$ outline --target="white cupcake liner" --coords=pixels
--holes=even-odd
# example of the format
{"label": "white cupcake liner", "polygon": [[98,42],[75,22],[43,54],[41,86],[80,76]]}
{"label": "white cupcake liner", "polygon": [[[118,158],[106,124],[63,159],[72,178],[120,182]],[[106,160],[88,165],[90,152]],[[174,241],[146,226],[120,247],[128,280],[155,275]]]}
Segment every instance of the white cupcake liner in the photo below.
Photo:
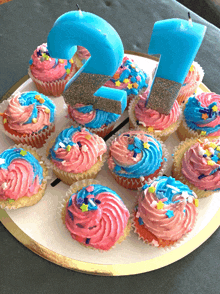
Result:
{"label": "white cupcake liner", "polygon": [[[37,153],[37,154],[41,159],[39,162],[39,163],[42,167],[45,166],[47,174],[43,180],[41,186],[47,185],[47,181],[52,178],[52,173],[49,167],[46,162],[44,153],[40,150],[34,147],[32,147],[28,145],[21,144],[17,144],[12,146],[11,146],[6,149],[17,148],[22,148],[30,152],[30,154],[32,150],[33,151]],[[17,209],[21,207],[25,207],[27,206],[23,206],[21,202],[20,206],[13,206],[13,201],[10,205],[6,206],[5,205],[4,203],[0,204],[0,208],[8,210],[15,209]],[[36,204],[38,202],[37,200]],[[30,198],[32,197],[31,195]],[[16,200],[15,201],[16,203]]]}
{"label": "white cupcake liner", "polygon": [[[10,138],[12,140],[17,144],[25,144],[29,145],[33,147],[40,148],[45,144],[47,138],[50,137],[51,133],[53,133],[55,129],[55,123],[53,123],[46,128],[47,129],[42,130],[38,133],[29,134],[25,134],[25,136],[19,136],[9,133],[4,127],[3,119],[0,116],[0,130],[2,130],[6,136]],[[0,105],[0,113],[4,113],[8,106],[10,101],[15,95],[30,92],[28,91],[21,92],[23,93],[17,92],[13,93],[8,99],[3,101]]]}
{"label": "white cupcake liner", "polygon": [[129,105],[128,110],[129,118],[130,128],[133,128],[137,130],[141,130],[144,131],[150,135],[152,135],[159,138],[163,141],[164,141],[173,133],[178,129],[182,120],[183,115],[182,113],[182,109],[180,106],[180,116],[178,120],[166,129],[162,130],[154,130],[153,132],[149,132],[146,127],[137,124],[137,120],[135,116],[135,106],[138,102],[139,101],[139,97],[136,99],[132,100],[130,104]]}
{"label": "white cupcake liner", "polygon": [[[59,217],[60,217],[62,222],[62,228],[66,230],[70,233],[65,224],[63,218],[64,213],[65,215],[65,209],[66,205],[69,200],[70,196],[75,192],[73,191],[78,191],[82,189],[84,187],[95,184],[102,184],[98,181],[93,179],[88,179],[80,181],[79,181],[71,185],[67,191],[65,195],[63,195],[62,200],[61,198],[58,204],[57,211],[58,218]],[[78,242],[81,246],[87,247],[88,249],[92,249],[98,251],[102,253],[109,252],[107,251],[111,250],[122,243],[124,240],[118,242],[118,241],[108,250],[104,250],[95,248],[90,246],[86,246],[78,241],[73,239],[74,242]],[[130,236],[130,231],[128,235],[126,235],[125,239]],[[130,223],[127,225],[130,225],[131,221],[129,217],[128,223]]]}
{"label": "white cupcake liner", "polygon": [[28,70],[28,74],[35,84],[36,87],[39,92],[49,96],[59,97],[64,91],[65,87],[68,82],[73,76],[76,72],[77,71],[72,70],[69,75],[67,79],[62,80],[58,80],[49,82],[44,82],[37,79],[33,76],[29,66]]}
{"label": "white cupcake liner", "polygon": [[[162,154],[163,158],[166,158],[166,162],[164,159],[162,167],[158,173],[157,176],[152,176],[152,177],[149,175],[147,180],[144,180],[144,182],[152,181],[152,180],[158,178],[156,177],[162,176],[166,173],[168,166],[167,162],[168,164],[169,158],[170,156],[166,147],[164,143],[159,139],[151,134],[146,132],[142,130],[138,130],[138,131],[142,131],[147,134],[153,137],[161,144],[162,148]],[[128,178],[121,176],[119,176],[116,174],[108,167],[114,178],[115,174],[116,176],[121,178],[121,184],[124,188],[125,186],[127,181],[131,182],[133,187],[134,186],[139,185],[140,179],[141,178]],[[109,160],[110,154],[109,150],[112,143],[119,135],[125,132],[130,132],[126,130],[125,131],[125,127],[119,131],[114,134],[107,142],[108,154],[107,161]]]}

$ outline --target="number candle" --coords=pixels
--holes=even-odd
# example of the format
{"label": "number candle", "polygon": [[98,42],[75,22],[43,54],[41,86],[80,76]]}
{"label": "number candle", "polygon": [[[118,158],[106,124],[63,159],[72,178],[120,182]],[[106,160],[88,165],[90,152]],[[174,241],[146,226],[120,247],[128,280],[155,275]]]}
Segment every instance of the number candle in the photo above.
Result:
{"label": "number candle", "polygon": [[206,27],[200,24],[192,22],[191,18],[189,16],[189,20],[172,19],[155,22],[152,34],[148,51],[148,54],[161,54],[158,66],[146,105],[146,107],[156,110],[161,113],[169,114],[175,100],[187,74],[205,35]]}
{"label": "number candle", "polygon": [[119,114],[123,113],[127,103],[127,94],[122,90],[107,88],[102,85],[113,76],[116,71],[121,64],[124,54],[124,50],[122,42],[119,36],[113,27],[103,19],[93,14],[79,10],[80,11],[72,11],[64,14],[58,18],[50,32],[47,40],[49,53],[53,57],[63,59],[71,59],[76,50],[76,45],[84,46],[89,51],[91,56],[79,71],[73,77],[67,84],[63,95],[65,100],[68,104],[73,105],[79,102],[86,104],[91,104],[98,109]]}

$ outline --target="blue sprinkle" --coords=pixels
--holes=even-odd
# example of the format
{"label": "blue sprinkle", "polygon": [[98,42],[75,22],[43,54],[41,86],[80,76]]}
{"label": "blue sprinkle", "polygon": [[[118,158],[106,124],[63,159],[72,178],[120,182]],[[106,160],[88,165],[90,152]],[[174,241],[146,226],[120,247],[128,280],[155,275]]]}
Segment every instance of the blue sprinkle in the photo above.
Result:
{"label": "blue sprinkle", "polygon": [[95,203],[97,204],[101,204],[101,201],[97,199],[95,199]]}
{"label": "blue sprinkle", "polygon": [[137,125],[139,125],[139,121],[137,119],[136,121]]}
{"label": "blue sprinkle", "polygon": [[116,172],[121,170],[121,167],[120,166],[116,165],[114,169]]}
{"label": "blue sprinkle", "polygon": [[30,66],[31,65],[33,64],[33,60],[31,58],[29,61]]}
{"label": "blue sprinkle", "polygon": [[167,162],[167,158],[164,158],[164,161]]}
{"label": "blue sprinkle", "polygon": [[171,154],[171,156],[174,156],[174,154]]}
{"label": "blue sprinkle", "polygon": [[72,205],[72,195],[69,200],[68,207]]}
{"label": "blue sprinkle", "polygon": [[134,151],[134,152],[138,154],[139,153],[141,153],[141,150],[139,148],[135,148]]}
{"label": "blue sprinkle", "polygon": [[142,190],[144,190],[148,188],[149,186],[150,185],[146,184],[142,187]]}
{"label": "blue sprinkle", "polygon": [[40,49],[38,52],[37,50],[37,54],[38,58],[40,56],[42,56]]}
{"label": "blue sprinkle", "polygon": [[130,151],[134,150],[135,148],[133,144],[129,144],[127,149]]}
{"label": "blue sprinkle", "polygon": [[68,213],[71,219],[73,220],[74,218],[72,213],[68,210]]}
{"label": "blue sprinkle", "polygon": [[198,178],[199,180],[205,177],[207,177],[203,174],[201,174]]}
{"label": "blue sprinkle", "polygon": [[207,154],[204,154],[203,157],[206,158],[207,156]]}
{"label": "blue sprinkle", "polygon": [[50,57],[49,51],[46,51],[46,54]]}
{"label": "blue sprinkle", "polygon": [[88,198],[84,198],[84,202],[87,206],[88,202]]}
{"label": "blue sprinkle", "polygon": [[139,217],[138,221],[140,225],[143,225],[144,223],[141,217]]}
{"label": "blue sprinkle", "polygon": [[91,238],[86,238],[86,244],[89,244]]}
{"label": "blue sprinkle", "polygon": [[133,157],[136,158],[137,154],[134,150],[134,152]]}
{"label": "blue sprinkle", "polygon": [[78,200],[77,198],[77,204],[81,204],[79,205],[83,204],[84,200],[83,198],[79,198]]}
{"label": "blue sprinkle", "polygon": [[215,163],[216,162],[219,160],[218,156],[214,155],[213,154],[212,159]]}
{"label": "blue sprinkle", "polygon": [[79,146],[79,147],[83,147],[82,146],[80,142],[79,140],[77,143]]}
{"label": "blue sprinkle", "polygon": [[122,136],[130,137],[130,135],[129,134],[125,134]]}

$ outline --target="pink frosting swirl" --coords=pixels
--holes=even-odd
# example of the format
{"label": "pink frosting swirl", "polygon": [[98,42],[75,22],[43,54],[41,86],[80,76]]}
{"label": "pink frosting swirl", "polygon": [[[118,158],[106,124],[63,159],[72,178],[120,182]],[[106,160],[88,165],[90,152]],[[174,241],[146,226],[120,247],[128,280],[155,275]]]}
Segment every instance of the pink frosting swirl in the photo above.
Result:
{"label": "pink frosting swirl", "polygon": [[0,199],[7,200],[7,198],[16,200],[24,196],[30,197],[38,192],[40,185],[38,175],[33,182],[34,175],[33,168],[30,163],[25,160],[21,159],[15,159],[8,167],[7,169],[0,169]]}
{"label": "pink frosting swirl", "polygon": [[8,126],[19,133],[31,134],[35,132],[37,133],[45,127],[51,125],[50,120],[50,113],[46,113],[45,111],[46,107],[44,105],[40,106],[37,106],[38,116],[37,114],[37,119],[36,123],[33,123],[33,122],[25,124],[31,116],[31,115],[33,111],[34,105],[22,106],[19,101],[20,94],[17,94],[11,98],[9,102],[9,104],[5,112],[5,114],[7,117]]}
{"label": "pink frosting swirl", "polygon": [[139,96],[140,98],[138,102],[135,106],[135,115],[140,124],[142,124],[146,127],[152,127],[156,130],[163,130],[167,128],[177,121],[179,119],[180,115],[180,108],[176,99],[169,115],[162,114],[156,111],[157,110],[147,109],[145,106],[146,100],[149,93],[149,91],[148,90],[143,93],[143,94]]}
{"label": "pink frosting swirl", "polygon": [[[200,190],[214,190],[220,188],[220,170],[218,170],[220,164],[212,160],[211,156],[203,157],[203,156],[207,150],[214,154],[213,148],[209,146],[211,142],[206,138],[203,143],[198,142],[189,148],[184,155],[182,162],[182,172],[186,179]],[[218,145],[220,145],[220,140],[212,140]]]}
{"label": "pink frosting swirl", "polygon": [[188,83],[192,84],[199,81],[200,79],[200,71],[198,70],[199,64],[197,67],[197,63],[193,63],[192,66],[192,70],[189,70],[189,71],[185,79],[183,84],[190,84]]}
{"label": "pink frosting swirl", "polygon": [[[138,211],[139,215],[142,219],[145,227],[153,234],[159,239],[174,241],[176,241],[182,237],[183,235],[192,230],[194,226],[196,218],[196,209],[195,204],[184,201],[182,196],[177,196],[175,200],[181,200],[177,203],[171,203],[166,205],[161,209],[157,209],[157,206],[152,204],[155,202],[158,202],[158,198],[156,197],[155,193],[150,193],[147,189],[143,191],[138,200]],[[170,218],[165,214],[168,209],[174,212],[174,216]],[[154,182],[151,186],[156,186]]]}
{"label": "pink frosting swirl", "polygon": [[78,123],[82,125],[84,125],[91,122],[96,116],[96,110],[94,110],[88,113],[83,113],[78,111],[77,108],[79,108],[85,106],[84,104],[78,103],[73,106],[70,106],[69,104],[68,110],[71,118],[72,118]]}
{"label": "pink frosting swirl", "polygon": [[[67,172],[76,173],[82,173],[88,170],[99,160],[101,160],[102,156],[107,150],[107,148],[104,140],[100,137],[98,135],[89,133],[86,129],[82,129],[81,131],[77,131],[73,134],[72,138],[72,142],[75,143],[71,148],[69,152],[66,148],[59,147],[55,152],[56,159],[60,159],[63,161],[59,161],[52,159],[53,163],[60,169]],[[76,143],[80,141],[81,147]]]}
{"label": "pink frosting swirl", "polygon": [[80,60],[86,59],[86,60],[91,56],[88,50],[82,46],[77,46],[77,54]]}
{"label": "pink frosting swirl", "polygon": [[[72,204],[68,208],[68,202],[66,208],[66,214],[65,221],[67,229],[70,231],[72,238],[84,244],[84,245],[93,247],[97,249],[105,250],[109,250],[118,240],[124,233],[129,217],[129,212],[120,198],[116,197],[113,193],[109,192],[110,189],[100,193],[94,198],[101,202],[98,206],[98,210],[92,210],[83,212],[80,208],[80,205],[78,205],[76,200],[77,194],[72,194]],[[68,209],[72,213],[73,219],[69,216]],[[89,243],[85,241],[89,239]]]}
{"label": "pink frosting swirl", "polygon": [[[42,45],[38,46],[31,57],[32,63],[30,67],[31,72],[34,77],[39,80],[45,82],[50,82],[54,81],[68,77],[65,67],[67,64],[67,60],[58,60],[54,58],[49,57],[48,60],[43,60],[42,57],[36,52],[42,52],[42,53],[47,51],[47,45],[48,44],[44,43]],[[76,72],[76,68],[74,64],[72,64],[70,69],[71,73]]]}

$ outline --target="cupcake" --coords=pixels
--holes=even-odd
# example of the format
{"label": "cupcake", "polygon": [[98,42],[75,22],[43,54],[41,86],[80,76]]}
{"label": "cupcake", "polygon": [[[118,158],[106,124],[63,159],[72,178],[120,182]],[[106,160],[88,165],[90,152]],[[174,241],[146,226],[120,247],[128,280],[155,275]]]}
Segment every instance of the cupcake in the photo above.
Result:
{"label": "cupcake", "polygon": [[37,203],[43,196],[45,192],[46,186],[46,177],[48,173],[47,168],[41,157],[36,150],[26,145],[18,145],[6,150],[0,154],[0,208],[16,209],[22,207],[31,206]]}
{"label": "cupcake", "polygon": [[181,124],[177,132],[178,136],[180,140],[184,140],[187,138],[202,136],[210,136],[214,137],[216,136],[220,136],[220,118],[219,114],[220,108],[220,95],[213,93],[202,93],[195,96],[190,97],[184,107],[183,114],[183,119]]}
{"label": "cupcake", "polygon": [[[138,67],[134,62],[134,60],[126,56],[124,56],[122,63],[112,78],[104,84],[105,87],[114,88],[126,91],[127,93],[127,107],[131,101],[139,94],[145,91],[150,81],[150,76]],[[76,58],[77,62],[76,62],[78,67],[82,67],[83,64],[87,61],[90,56],[89,52],[85,47],[78,46],[77,49]]]}
{"label": "cupcake", "polygon": [[70,187],[71,193],[70,197],[66,201],[62,216],[63,220],[73,239],[85,246],[93,249],[97,249],[106,251],[112,248],[115,244],[120,243],[124,240],[129,233],[131,224],[128,221],[130,215],[128,210],[119,196],[114,191],[109,188],[99,184],[91,184],[92,181],[85,180],[77,183],[77,185],[73,185]]}
{"label": "cupcake", "polygon": [[97,109],[94,109],[92,105],[86,105],[79,103],[78,103],[73,106],[68,105],[68,113],[70,118],[74,125],[75,126],[81,125],[87,128],[93,133],[94,133],[103,138],[109,133],[111,132],[114,127],[115,123],[120,117],[121,116],[114,113],[112,113]]}
{"label": "cupcake", "polygon": [[155,110],[146,108],[145,104],[149,93],[149,91],[147,91],[132,101],[129,106],[129,120],[130,128],[133,128],[148,132],[158,137],[164,142],[170,135],[176,131],[180,124],[181,120],[181,109],[177,101],[175,101],[169,115],[162,114]]}
{"label": "cupcake", "polygon": [[108,166],[113,176],[117,182],[125,188],[135,190],[142,186],[142,181],[145,180],[151,179],[164,173],[166,169],[167,153],[165,146],[157,140],[148,134],[142,131],[129,131],[113,137],[109,144],[109,151]]}
{"label": "cupcake", "polygon": [[186,101],[187,101],[188,98],[193,95],[201,83],[204,76],[204,72],[202,68],[197,62],[193,62],[192,66],[191,66],[189,71],[179,92],[177,98],[178,103],[180,104]]}
{"label": "cupcake", "polygon": [[52,58],[50,56],[47,48],[47,44],[43,43],[42,45],[38,46],[31,57],[29,63],[29,67],[28,74],[35,84],[39,92],[45,94],[45,95],[60,96],[64,90],[66,84],[73,76],[76,73],[77,69],[73,59],[67,60]]}
{"label": "cupcake", "polygon": [[174,177],[182,182],[187,185],[197,194],[198,198],[206,197],[212,194],[216,191],[220,190],[220,140],[216,138],[210,137],[209,139],[207,138],[194,139],[196,138],[187,139],[178,146],[174,155],[173,162],[173,167],[172,171]]}
{"label": "cupcake", "polygon": [[2,118],[1,127],[6,135],[10,138],[16,143],[20,143],[25,144],[38,148],[42,147],[46,140],[51,134],[55,129],[54,119],[55,115],[55,106],[51,99],[42,94],[35,91],[30,91],[28,92],[18,93],[18,92],[13,95],[7,100],[0,104],[0,109]]}
{"label": "cupcake", "polygon": [[90,132],[87,129],[79,127],[75,128],[72,126],[67,128],[60,132],[56,139],[50,141],[47,147],[47,155],[50,161],[53,171],[57,177],[67,184],[70,185],[79,180],[95,178],[97,174],[103,165],[105,160],[105,153],[107,149],[106,145],[103,139],[97,135]]}
{"label": "cupcake", "polygon": [[157,247],[163,247],[173,245],[184,236],[193,229],[196,219],[196,208],[199,203],[196,194],[187,186],[171,177],[161,176],[147,184],[144,185],[139,195],[137,205],[134,214],[134,225],[135,231],[143,241]]}

